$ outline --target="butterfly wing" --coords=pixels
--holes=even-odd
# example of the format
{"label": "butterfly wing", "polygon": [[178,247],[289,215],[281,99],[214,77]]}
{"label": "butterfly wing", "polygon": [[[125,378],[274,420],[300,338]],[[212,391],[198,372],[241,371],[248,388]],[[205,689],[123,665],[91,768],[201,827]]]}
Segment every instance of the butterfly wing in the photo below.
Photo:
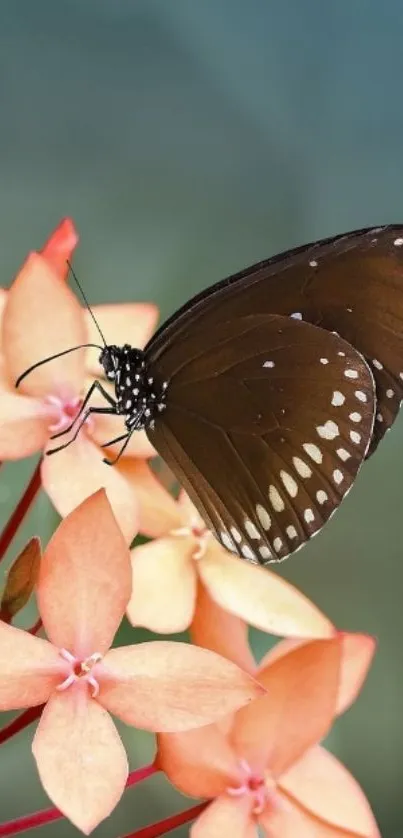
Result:
{"label": "butterfly wing", "polygon": [[372,433],[375,403],[374,383],[370,369],[359,353],[337,336],[302,321],[264,313],[235,315],[221,306],[222,319],[213,328],[201,318],[182,331],[180,341],[168,341],[156,357],[148,357],[148,367],[157,380],[168,382],[166,408],[147,432],[150,439],[190,495],[202,516],[224,545],[246,559],[261,563],[284,558],[299,547],[325,523],[351,487],[368,448]]}
{"label": "butterfly wing", "polygon": [[337,333],[360,352],[371,366],[376,385],[377,405],[373,437],[368,454],[372,453],[396,417],[403,397],[403,226],[394,225],[357,231],[303,246],[257,264],[213,286],[192,299],[164,325],[151,342],[152,354],[156,358],[174,338],[179,356],[182,342],[191,344],[199,339],[198,321],[202,321],[206,330],[218,328],[226,318],[266,312],[293,316]]}

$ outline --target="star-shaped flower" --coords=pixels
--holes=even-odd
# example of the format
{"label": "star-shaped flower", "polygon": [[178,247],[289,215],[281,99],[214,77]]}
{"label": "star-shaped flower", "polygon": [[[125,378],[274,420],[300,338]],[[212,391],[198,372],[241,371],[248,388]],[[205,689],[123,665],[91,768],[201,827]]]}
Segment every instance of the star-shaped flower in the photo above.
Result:
{"label": "star-shaped flower", "polygon": [[[226,723],[214,724],[202,730],[170,735],[159,734],[157,764],[180,791],[190,796],[207,798],[211,801],[190,830],[191,838],[257,838],[257,826],[269,838],[347,838],[381,838],[376,823],[363,791],[344,766],[319,744],[330,728],[334,718],[351,704],[360,690],[374,651],[374,641],[367,636],[339,633],[326,640],[281,641],[255,671],[256,677],[267,689],[267,694],[250,706],[242,708]],[[232,659],[245,660],[247,646],[245,626],[238,620],[214,607],[210,626],[198,627],[200,642],[204,636],[212,646],[213,625],[218,619],[217,635],[225,630]],[[253,658],[248,648],[249,661]]]}
{"label": "star-shaped flower", "polygon": [[148,518],[148,534],[157,536],[153,541],[132,550],[133,589],[136,593],[129,603],[128,617],[133,624],[144,626],[155,632],[166,633],[182,631],[189,627],[194,617],[196,606],[201,607],[197,594],[202,589],[208,592],[210,600],[202,599],[208,611],[211,600],[263,631],[286,636],[325,637],[332,633],[333,627],[327,618],[301,593],[275,573],[234,557],[220,545],[205,525],[184,491],[176,502],[168,493],[160,488],[154,495]]}
{"label": "star-shaped flower", "polygon": [[[79,350],[41,366],[24,379],[17,392],[15,385],[17,377],[33,364],[67,349],[89,342],[99,344],[100,336],[88,311],[82,307],[66,283],[67,263],[78,240],[72,221],[65,219],[57,228],[41,252],[30,253],[8,292],[3,290],[0,295],[0,460],[12,460],[50,449],[63,441],[49,442],[50,436],[68,427],[74,418],[91,383],[102,372],[95,349]],[[105,488],[128,541],[132,539],[137,506],[136,487],[141,482],[142,495],[149,500],[144,505],[146,512],[150,504],[149,495],[155,484],[144,460],[137,459],[153,456],[154,450],[143,432],[135,433],[125,452],[125,460],[130,462],[130,480],[118,469],[104,465],[105,450],[99,447],[124,431],[121,417],[93,415],[85,424],[74,443],[56,455],[44,458],[41,470],[43,486],[61,515],[66,515],[80,502],[101,487]],[[94,306],[93,312],[109,343],[130,343],[141,348],[152,334],[157,318],[157,308],[151,304],[135,304]],[[90,401],[92,405],[103,406],[105,401],[99,396]]]}
{"label": "star-shaped flower", "polygon": [[128,773],[126,753],[109,712],[130,725],[153,731],[179,731],[207,724],[233,711],[265,691],[257,682],[232,663],[212,652],[187,644],[168,642],[152,642],[111,649],[114,636],[124,614],[131,591],[130,554],[103,490],[86,500],[61,523],[43,555],[37,587],[38,606],[48,640],[42,639],[0,621],[0,711],[46,704],[33,741],[33,751],[43,786],[57,807],[80,829],[87,834],[112,811],[123,793]]}

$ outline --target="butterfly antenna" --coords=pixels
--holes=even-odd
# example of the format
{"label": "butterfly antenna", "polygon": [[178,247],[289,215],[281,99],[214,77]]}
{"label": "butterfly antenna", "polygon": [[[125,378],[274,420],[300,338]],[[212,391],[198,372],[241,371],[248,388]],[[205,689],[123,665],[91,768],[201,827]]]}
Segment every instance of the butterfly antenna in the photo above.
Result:
{"label": "butterfly antenna", "polygon": [[15,383],[15,387],[18,388],[19,385],[25,377],[38,367],[50,361],[58,358],[68,354],[77,350],[81,348],[96,348],[102,351],[104,347],[91,343],[87,344],[83,344],[58,353],[52,356],[50,356],[32,365],[19,376]]}
{"label": "butterfly antenna", "polygon": [[90,306],[83,289],[68,258],[66,261],[69,269],[78,287],[87,308],[100,335],[104,343],[105,347],[107,346],[106,340],[98,323]]}

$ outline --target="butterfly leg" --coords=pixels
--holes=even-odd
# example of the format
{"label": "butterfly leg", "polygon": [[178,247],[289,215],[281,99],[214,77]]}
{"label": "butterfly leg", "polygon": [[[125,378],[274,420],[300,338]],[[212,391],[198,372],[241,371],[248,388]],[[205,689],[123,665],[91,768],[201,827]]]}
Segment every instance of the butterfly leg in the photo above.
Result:
{"label": "butterfly leg", "polygon": [[[52,436],[51,439],[56,439],[70,432],[81,415],[83,414],[90,399],[95,390],[99,391],[109,404],[110,406],[115,408],[115,414],[116,412],[116,402],[100,382],[96,380],[90,387],[84,399],[79,411],[69,426],[62,431]],[[79,427],[81,428],[82,424],[81,422]],[[108,410],[108,412],[114,412],[109,410]]]}
{"label": "butterfly leg", "polygon": [[[62,445],[52,449],[46,452],[46,455],[50,455],[60,451],[67,447],[74,442],[78,435],[81,429],[91,414],[95,414],[112,415],[116,415],[115,411],[114,407],[91,407],[87,409],[82,417],[81,421],[72,438]],[[56,435],[60,437],[60,434]]]}
{"label": "butterfly leg", "polygon": [[[109,460],[106,458],[102,461],[106,464],[111,466],[116,464],[122,455],[127,446],[128,445],[132,435],[136,428],[132,428],[128,433],[114,440],[107,444],[112,444],[112,442],[116,442],[120,440],[125,439],[125,441],[117,455],[113,460]],[[101,446],[104,447],[106,446]]]}

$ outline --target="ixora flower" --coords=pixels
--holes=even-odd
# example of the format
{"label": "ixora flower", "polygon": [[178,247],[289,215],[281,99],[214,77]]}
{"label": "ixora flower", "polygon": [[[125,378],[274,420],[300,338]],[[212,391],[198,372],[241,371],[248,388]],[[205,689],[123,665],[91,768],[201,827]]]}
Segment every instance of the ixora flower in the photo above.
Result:
{"label": "ixora flower", "polygon": [[[34,252],[29,255],[8,292],[2,289],[0,296],[0,460],[14,460],[54,447],[56,443],[49,443],[50,436],[68,427],[76,415],[90,385],[100,372],[96,349],[82,349],[42,365],[23,380],[19,389],[14,388],[18,376],[36,362],[84,343],[100,343],[100,337],[88,311],[82,308],[65,281],[68,260],[78,240],[72,221],[65,219],[58,227],[40,253]],[[99,446],[117,437],[122,430],[122,421],[117,417],[94,415],[86,423],[74,443],[54,456],[44,458],[41,469],[43,486],[61,515],[66,515],[78,504],[101,486],[105,488],[128,542],[132,537],[137,503],[136,486],[141,483],[140,499],[157,485],[143,459],[155,453],[144,433],[134,434],[125,454],[130,463],[130,481],[117,467],[111,468],[102,463],[106,451]],[[93,312],[107,340],[112,343],[126,342],[142,347],[153,332],[157,317],[157,309],[153,304],[135,304],[95,306]],[[92,405],[104,405],[104,400],[94,397]]]}
{"label": "ixora flower", "polygon": [[86,500],[61,523],[42,557],[37,592],[39,609],[49,642],[0,621],[0,710],[10,710],[46,703],[33,741],[33,751],[43,786],[57,807],[80,829],[87,834],[112,811],[123,793],[128,773],[125,750],[107,710],[128,724],[152,731],[179,731],[206,725],[232,712],[263,693],[265,689],[237,666],[213,652],[187,644],[168,642],[151,642],[114,649],[110,648],[131,593],[130,556],[103,489]]}
{"label": "ixora flower", "polygon": [[[227,724],[217,723],[201,730],[158,736],[157,766],[163,769],[172,783],[186,795],[205,798],[211,801],[190,830],[191,838],[257,838],[259,825],[268,838],[292,838],[381,838],[370,807],[361,788],[343,765],[319,744],[330,728],[334,718],[352,703],[360,689],[374,652],[374,641],[368,636],[338,633],[332,638],[309,641],[280,641],[256,671],[256,678],[267,688],[267,694],[248,707],[240,709]],[[228,646],[233,645],[232,658],[245,658],[246,634],[240,621],[216,608],[211,620],[217,617],[220,629],[227,632]]]}
{"label": "ixora flower", "polygon": [[[153,521],[149,515],[149,528],[156,539],[132,550],[133,594],[126,613],[132,624],[144,626],[156,632],[167,633],[185,630],[191,624],[196,610],[209,609],[212,600],[261,630],[284,636],[326,637],[333,633],[333,627],[328,619],[302,594],[276,574],[234,557],[219,544],[205,525],[185,492],[181,492],[179,500],[175,501],[167,492],[161,490],[154,496]],[[201,595],[203,590],[208,591],[209,599]],[[225,644],[225,634],[222,639]]]}

